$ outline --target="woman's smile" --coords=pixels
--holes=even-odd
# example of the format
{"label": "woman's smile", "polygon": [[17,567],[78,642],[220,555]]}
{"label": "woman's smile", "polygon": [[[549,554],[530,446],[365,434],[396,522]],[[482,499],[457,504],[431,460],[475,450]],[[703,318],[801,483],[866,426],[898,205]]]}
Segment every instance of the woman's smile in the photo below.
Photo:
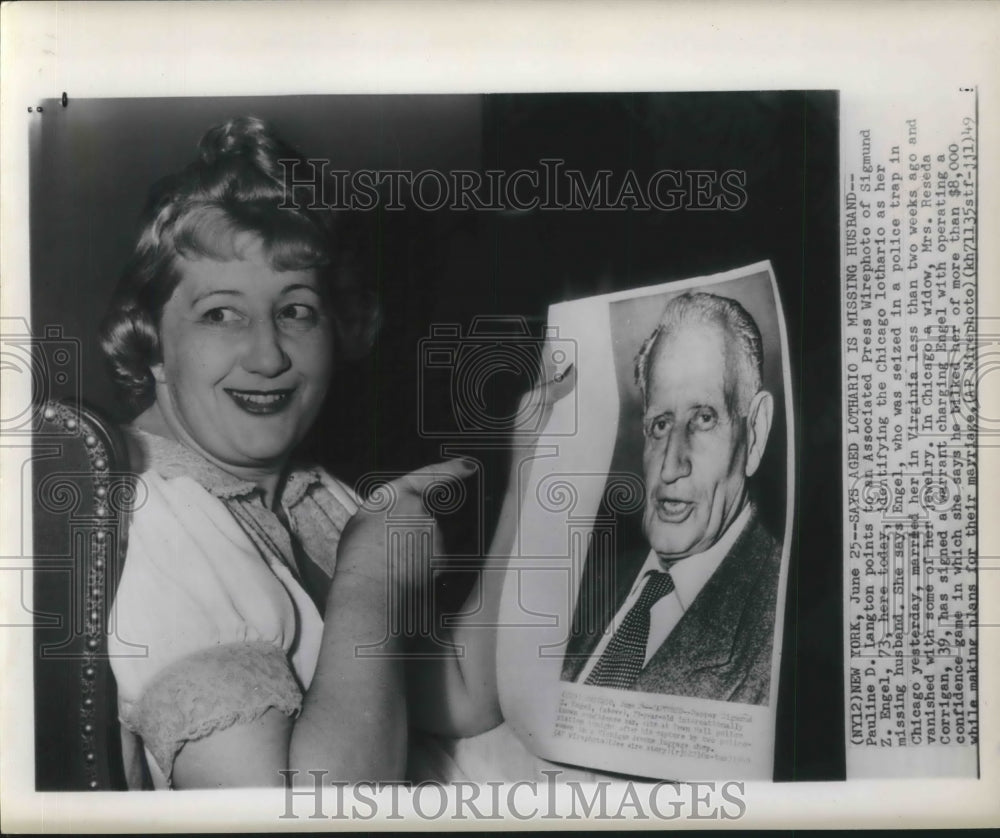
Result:
{"label": "woman's smile", "polygon": [[291,404],[294,388],[288,389],[260,390],[239,390],[231,388],[224,388],[226,392],[239,408],[249,413],[257,415],[268,415],[278,413],[284,410]]}

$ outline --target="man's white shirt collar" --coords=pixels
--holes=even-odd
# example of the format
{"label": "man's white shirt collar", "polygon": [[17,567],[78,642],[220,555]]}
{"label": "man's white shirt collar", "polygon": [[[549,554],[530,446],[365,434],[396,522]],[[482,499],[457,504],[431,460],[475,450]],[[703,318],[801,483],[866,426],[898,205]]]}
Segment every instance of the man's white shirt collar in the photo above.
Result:
{"label": "man's white shirt collar", "polygon": [[704,552],[691,555],[667,565],[663,562],[655,551],[651,549],[632,589],[632,594],[637,595],[645,583],[647,575],[653,571],[669,571],[677,595],[682,608],[686,611],[715,571],[749,523],[752,511],[750,503],[746,503],[743,509],[719,540]]}
{"label": "man's white shirt collar", "polygon": [[638,598],[650,572],[668,570],[675,586],[673,591],[650,608],[650,628],[645,657],[646,664],[673,630],[750,522],[752,510],[748,502],[741,512],[719,540],[706,551],[680,559],[667,566],[654,550],[650,550],[631,590],[576,679],[580,683],[584,682],[609,643],[612,636]]}

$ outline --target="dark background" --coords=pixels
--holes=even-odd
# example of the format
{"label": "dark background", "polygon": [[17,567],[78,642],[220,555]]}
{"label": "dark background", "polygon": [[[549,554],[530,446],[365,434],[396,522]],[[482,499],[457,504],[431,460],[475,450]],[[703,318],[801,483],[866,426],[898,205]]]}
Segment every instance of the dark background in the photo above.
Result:
{"label": "dark background", "polygon": [[[483,460],[485,481],[446,525],[456,552],[475,552],[489,530],[506,476],[500,437],[473,440],[457,431],[447,370],[423,376],[419,348],[434,324],[456,324],[466,333],[476,315],[518,315],[537,337],[553,302],[716,272],[767,259],[773,264],[787,318],[798,463],[775,772],[776,779],[841,779],[844,775],[842,611],[840,328],[838,229],[838,101],[833,91],[663,94],[508,94],[484,96],[351,96],[185,99],[71,100],[65,109],[54,99],[32,118],[30,222],[33,330],[59,325],[63,336],[79,340],[80,375],[40,396],[82,395],[116,419],[125,419],[104,370],[95,332],[135,234],[136,219],[152,181],[189,163],[204,129],[232,116],[251,114],[270,120],[290,144],[337,169],[538,169],[540,159],[557,158],[585,173],[634,170],[642,183],[657,169],[746,170],[748,202],[740,211],[439,211],[378,209],[359,218],[371,241],[365,259],[384,313],[376,350],[361,362],[340,367],[324,412],[304,450],[348,481],[375,469],[406,470],[438,459],[443,443],[454,443]],[[491,378],[487,401],[497,417],[509,415],[528,377],[515,371]],[[445,579],[451,599],[460,599],[468,578]]]}

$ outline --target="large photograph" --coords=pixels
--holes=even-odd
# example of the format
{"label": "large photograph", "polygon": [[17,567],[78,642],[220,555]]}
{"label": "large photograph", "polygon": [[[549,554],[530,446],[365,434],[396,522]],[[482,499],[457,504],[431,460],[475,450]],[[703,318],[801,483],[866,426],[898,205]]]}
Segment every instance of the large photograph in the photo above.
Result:
{"label": "large photograph", "polygon": [[778,681],[792,512],[784,503],[795,497],[793,413],[783,394],[790,389],[786,328],[771,264],[764,262],[726,272],[558,304],[550,309],[550,328],[575,346],[575,400],[557,399],[523,483],[516,558],[511,558],[498,633],[498,669],[501,705],[511,732],[533,753],[558,763],[667,780],[679,777],[769,779],[773,776]]}
{"label": "large photograph", "polygon": [[[562,672],[565,681],[752,704],[768,704],[778,583],[785,517],[785,432],[781,341],[768,273],[679,293],[644,296],[608,303],[621,411],[611,474],[634,474],[642,479],[645,502],[629,522],[623,522],[620,542],[610,556],[598,554],[603,542],[592,539],[588,564],[574,610],[573,629]],[[606,587],[614,591],[614,611],[609,615],[594,608]],[[646,633],[641,659],[632,657],[632,632]],[[630,626],[644,623],[648,609],[649,630]]]}
{"label": "large photograph", "polygon": [[[564,756],[525,737],[523,708],[538,684],[505,666],[503,649],[552,619],[565,647],[524,644],[563,683],[732,703],[766,712],[765,757],[749,774],[730,763],[711,776],[830,781],[844,778],[837,93],[828,91],[674,93],[306,96],[47,101],[30,134],[31,317],[17,326],[33,354],[35,398],[18,432],[34,434],[33,553],[34,638],[34,781],[37,791],[277,787],[314,769],[344,781],[520,781],[546,769],[699,780],[709,776],[682,760],[650,771],[576,752]],[[523,538],[524,478],[540,457],[573,449],[612,402],[621,403],[600,467],[567,480],[600,495],[611,474],[632,474],[637,502],[623,512],[605,551],[573,548],[561,557],[581,568],[559,614],[530,605],[512,620],[500,598],[523,561],[544,561]],[[587,390],[600,365],[579,334],[553,327],[552,306],[617,294],[605,307],[611,396],[595,401]],[[633,637],[619,636],[656,557],[662,594],[638,660]],[[720,642],[738,651],[730,665],[708,673],[703,655],[719,656]],[[680,291],[677,281],[743,271],[741,276]],[[554,433],[549,416],[572,418]]]}

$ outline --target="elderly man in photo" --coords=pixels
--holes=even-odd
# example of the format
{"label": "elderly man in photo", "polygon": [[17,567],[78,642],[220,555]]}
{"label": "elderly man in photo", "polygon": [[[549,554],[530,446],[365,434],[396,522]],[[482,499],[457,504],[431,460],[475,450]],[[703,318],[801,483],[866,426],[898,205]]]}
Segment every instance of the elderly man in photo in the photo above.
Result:
{"label": "elderly man in photo", "polygon": [[574,625],[589,625],[590,631],[574,632],[568,645],[562,677],[578,683],[663,694],[689,696],[751,704],[768,703],[781,546],[764,528],[749,497],[749,480],[759,468],[772,424],[774,400],[762,387],[763,353],[759,327],[737,301],[708,293],[686,293],[670,300],[657,326],[637,355],[634,374],[643,399],[643,466],[646,494],[642,525],[649,552],[632,563],[618,562],[614,576],[615,606],[599,619],[581,619],[585,598],[581,596]]}

